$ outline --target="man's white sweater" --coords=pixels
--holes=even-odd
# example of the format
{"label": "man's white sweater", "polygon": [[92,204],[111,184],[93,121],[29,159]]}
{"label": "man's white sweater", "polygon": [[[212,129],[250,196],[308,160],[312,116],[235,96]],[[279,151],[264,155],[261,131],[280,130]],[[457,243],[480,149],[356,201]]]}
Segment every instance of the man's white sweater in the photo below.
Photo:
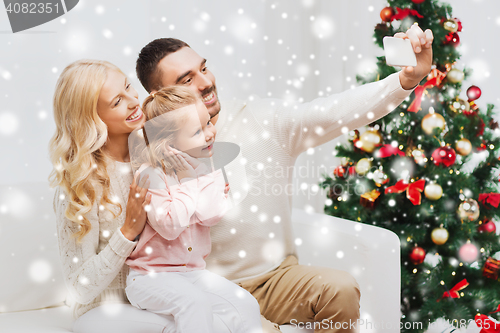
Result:
{"label": "man's white sweater", "polygon": [[[296,105],[286,105],[280,100],[259,100],[246,103],[235,101],[223,104],[216,126],[218,132],[216,140],[237,143],[246,162],[244,167],[249,185],[248,194],[242,202],[230,210],[217,225],[211,228],[212,252],[207,259],[207,268],[235,282],[265,273],[277,267],[288,254],[295,254],[290,218],[292,197],[288,195],[293,173],[292,169],[298,155],[309,148],[320,145],[341,135],[347,131],[363,126],[386,115],[401,103],[412,91],[402,89],[397,73],[383,80],[304,104]],[[87,216],[93,228],[80,244],[72,236],[79,228],[65,217],[67,201],[62,191],[58,190],[54,199],[54,206],[57,218],[57,233],[65,281],[73,301],[74,316],[78,317],[96,307],[109,302],[128,303],[124,290],[128,268],[124,262],[138,243],[126,239],[119,230],[125,220],[125,208],[133,175],[129,163],[116,162],[108,168],[113,199],[120,203],[124,209],[118,218],[114,218],[109,211],[100,209],[96,201]],[[234,176],[231,191],[238,187],[238,178]]]}
{"label": "man's white sweater", "polygon": [[[401,87],[398,72],[383,80],[303,104],[288,104],[281,100],[265,99],[248,102],[234,101],[223,103],[216,123],[217,133],[216,141],[236,143],[240,146],[248,184],[248,194],[240,204],[230,210],[217,225],[211,228],[212,252],[206,260],[208,269],[236,282],[260,275],[277,267],[287,255],[296,254],[292,233],[291,216],[292,201],[291,190],[293,167],[298,156],[309,148],[318,146],[352,130],[368,124],[386,115],[396,108],[413,90],[405,90]],[[233,176],[233,183],[239,179]],[[229,181],[232,191],[231,180],[229,176]]]}

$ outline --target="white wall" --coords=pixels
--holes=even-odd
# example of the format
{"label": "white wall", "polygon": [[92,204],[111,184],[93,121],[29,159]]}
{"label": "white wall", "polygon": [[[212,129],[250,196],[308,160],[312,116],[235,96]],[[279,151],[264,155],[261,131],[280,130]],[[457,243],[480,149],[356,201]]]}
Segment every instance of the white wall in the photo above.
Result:
{"label": "white wall", "polygon": [[[320,95],[343,91],[355,84],[356,74],[373,65],[375,58],[383,52],[372,43],[373,27],[380,22],[379,12],[387,4],[381,0],[279,0],[274,1],[252,0],[222,0],[206,1],[198,0],[104,1],[80,0],[79,5],[65,16],[25,32],[11,34],[5,10],[0,9],[0,152],[2,158],[0,184],[45,180],[51,169],[48,157],[47,144],[55,128],[52,115],[52,96],[57,78],[63,68],[72,61],[82,58],[104,59],[113,62],[133,78],[133,83],[142,100],[146,95],[134,73],[136,55],[145,44],[157,37],[177,37],[185,40],[201,55],[208,59],[208,65],[216,76],[221,99],[247,98],[251,95],[310,100]],[[498,35],[500,31],[500,2],[496,0],[448,0],[454,7],[454,15],[462,20],[463,25],[460,68],[466,64],[476,70],[474,78],[463,85],[466,89],[471,84],[477,84],[484,92],[478,104],[495,103],[500,107],[500,99],[498,93],[500,69],[494,57],[499,54]],[[299,158],[297,165],[302,172],[297,178],[297,183],[317,184],[322,163],[330,173],[338,163],[331,155],[335,142],[330,142]],[[294,206],[321,211],[326,196],[307,191],[294,197]]]}

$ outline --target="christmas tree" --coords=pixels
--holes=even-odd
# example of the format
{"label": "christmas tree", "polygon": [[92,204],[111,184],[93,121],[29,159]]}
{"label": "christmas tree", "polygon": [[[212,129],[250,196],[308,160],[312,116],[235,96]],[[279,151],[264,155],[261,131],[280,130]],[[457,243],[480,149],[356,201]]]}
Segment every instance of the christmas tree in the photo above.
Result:
{"label": "christmas tree", "polygon": [[[401,238],[401,318],[403,331],[416,332],[415,327],[406,323],[423,322],[422,332],[438,318],[443,318],[456,327],[466,327],[471,320],[485,327],[494,325],[487,316],[498,319],[500,307],[499,257],[495,255],[500,249],[494,221],[500,215],[497,172],[499,147],[498,125],[492,118],[494,106],[480,107],[475,103],[482,93],[479,87],[473,85],[466,90],[468,100],[461,99],[462,83],[471,73],[470,69],[458,70],[461,21],[453,17],[451,6],[435,0],[388,0],[388,6],[381,11],[382,22],[375,27],[374,40],[382,48],[382,37],[405,31],[416,21],[423,30],[432,29],[435,38],[433,46],[434,65],[430,74],[420,84],[408,99],[389,115],[371,124],[363,131],[350,131],[347,144],[336,146],[336,156],[341,158],[341,163],[321,184],[329,193],[324,213],[389,229]],[[386,65],[384,57],[378,57],[378,72],[371,76],[358,76],[358,82],[364,83],[376,81],[396,72],[396,68]]]}

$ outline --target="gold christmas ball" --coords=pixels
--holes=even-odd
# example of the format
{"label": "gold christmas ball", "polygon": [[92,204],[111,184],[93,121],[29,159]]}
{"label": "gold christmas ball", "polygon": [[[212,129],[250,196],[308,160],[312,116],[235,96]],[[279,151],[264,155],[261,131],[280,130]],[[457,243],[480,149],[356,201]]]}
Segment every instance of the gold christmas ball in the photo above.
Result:
{"label": "gold christmas ball", "polygon": [[444,244],[448,240],[449,234],[448,232],[444,227],[434,228],[431,234],[431,238],[432,240],[435,244],[440,245]]}
{"label": "gold christmas ball", "polygon": [[463,81],[464,77],[464,72],[454,68],[449,71],[446,77],[448,80],[450,82],[456,84],[454,83],[459,83]]}
{"label": "gold christmas ball", "polygon": [[471,153],[472,149],[472,145],[470,141],[468,139],[464,138],[461,138],[463,139],[457,141],[455,147],[456,152],[461,155],[464,156],[465,156]]}
{"label": "gold christmas ball", "polygon": [[458,99],[456,100],[451,102],[449,105],[450,110],[451,110],[456,113],[468,112],[470,109],[470,104],[462,99]]}
{"label": "gold christmas ball", "polygon": [[416,164],[422,165],[425,164],[426,160],[424,150],[420,149],[417,148],[417,149],[412,150],[411,154]]}
{"label": "gold christmas ball", "polygon": [[476,200],[472,199],[469,198],[462,202],[459,206],[457,210],[458,217],[462,220],[469,221],[473,221],[477,220],[480,214],[479,206]]}
{"label": "gold christmas ball", "polygon": [[434,128],[439,128],[442,130],[444,129],[446,124],[445,120],[442,115],[441,115],[437,113],[430,113],[423,117],[421,124],[421,126],[424,132],[429,135],[433,133]]}
{"label": "gold christmas ball", "polygon": [[389,182],[389,178],[388,175],[381,170],[379,169],[378,169],[373,172],[373,176],[372,178],[375,183],[376,186],[379,187]]}
{"label": "gold christmas ball", "polygon": [[439,184],[435,183],[430,183],[425,186],[424,191],[425,197],[430,200],[439,200],[442,196],[443,192],[442,188]]}
{"label": "gold christmas ball", "polygon": [[447,19],[443,24],[444,29],[448,31],[453,32],[453,33],[458,31],[458,23],[453,19]]}
{"label": "gold christmas ball", "polygon": [[360,175],[364,175],[370,170],[371,166],[371,161],[367,158],[361,158],[357,163],[355,167],[355,171]]}
{"label": "gold christmas ball", "polygon": [[[370,129],[361,134],[360,139],[357,143],[358,149],[359,148],[366,152],[371,153],[374,151],[377,145],[382,144],[383,138],[379,131],[372,129]],[[360,146],[358,146],[359,143]]]}

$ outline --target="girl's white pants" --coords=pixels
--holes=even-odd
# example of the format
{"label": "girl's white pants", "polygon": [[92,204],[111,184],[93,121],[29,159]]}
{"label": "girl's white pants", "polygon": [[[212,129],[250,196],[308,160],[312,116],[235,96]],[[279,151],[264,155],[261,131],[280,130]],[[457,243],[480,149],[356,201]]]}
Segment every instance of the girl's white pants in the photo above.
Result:
{"label": "girl's white pants", "polygon": [[259,304],[255,298],[248,292],[234,283],[218,275],[205,270],[199,270],[188,272],[163,272],[144,275],[130,268],[127,280],[126,294],[131,304],[140,309],[144,309],[160,315],[173,315],[177,333],[220,333],[224,332],[239,333],[262,333],[262,328]]}

